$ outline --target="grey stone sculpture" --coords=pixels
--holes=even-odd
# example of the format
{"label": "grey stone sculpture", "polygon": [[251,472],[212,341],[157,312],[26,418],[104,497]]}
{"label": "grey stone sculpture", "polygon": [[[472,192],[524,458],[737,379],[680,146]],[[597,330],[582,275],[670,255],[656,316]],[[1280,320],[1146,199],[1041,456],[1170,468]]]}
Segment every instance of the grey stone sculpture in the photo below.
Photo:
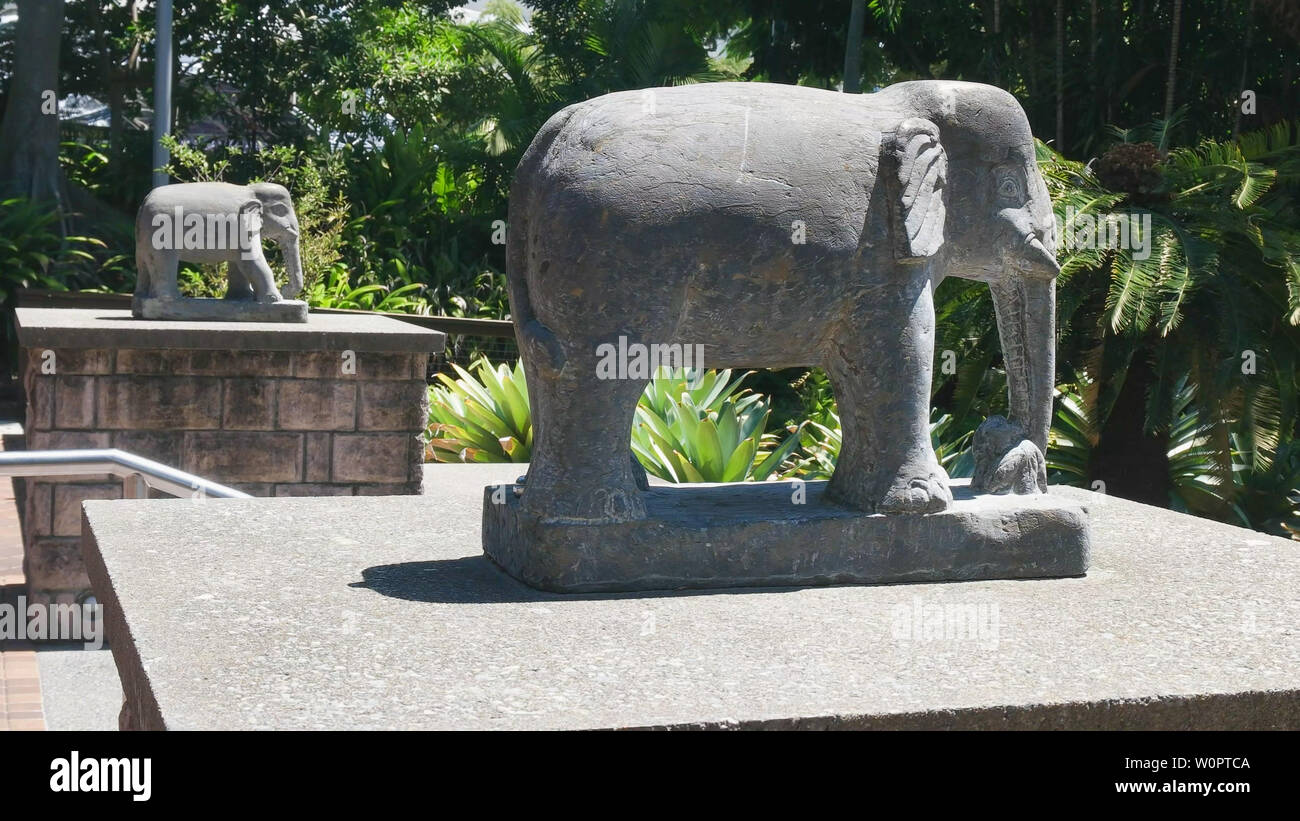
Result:
{"label": "grey stone sculpture", "polygon": [[1001,416],[992,416],[976,430],[973,443],[975,468],[971,481],[971,489],[977,493],[1014,494],[1047,493],[1046,461],[1043,452],[1031,441],[1027,439],[1023,428]]}
{"label": "grey stone sculpture", "polygon": [[[299,254],[299,225],[288,190],[274,183],[257,183],[245,186],[214,182],[163,185],[148,193],[138,212],[136,224],[136,259],[138,276],[132,315],[140,318],[157,319],[306,322],[307,303],[292,300],[302,289],[302,272]],[[227,263],[229,282],[225,300],[182,298],[177,287],[178,262]],[[282,250],[289,279],[283,293],[277,288],[262,246],[263,237],[275,241]]]}
{"label": "grey stone sculpture", "polygon": [[[659,515],[683,527],[683,496],[650,506],[628,453],[629,431],[646,379],[613,377],[603,361],[610,350],[642,345],[671,355],[678,345],[702,353],[704,367],[824,367],[838,397],[844,440],[834,475],[817,502],[866,515],[938,514],[954,505],[948,477],[934,456],[928,426],[935,323],[932,291],[946,275],[985,281],[992,290],[1008,376],[1011,421],[1022,427],[1027,449],[996,455],[1037,468],[1029,448],[1045,451],[1054,383],[1055,222],[1026,116],[1012,95],[991,86],[956,82],[907,82],[865,96],[763,83],[701,84],[612,94],[565,108],[544,125],[520,162],[511,192],[507,248],[511,310],[527,376],[534,426],[533,458],[520,496],[484,513],[485,551],[520,578],[551,589],[635,589],[662,585],[727,583],[727,569],[684,573],[653,528]],[[906,557],[886,575],[850,566],[816,574],[818,580],[970,578],[966,570]],[[1056,522],[1069,537],[1051,537],[1040,547],[1070,552],[1056,567],[1086,567],[1085,528],[1073,513]],[[971,534],[969,561],[978,563],[1005,532],[976,509],[951,531]],[[739,557],[740,545],[722,544],[733,529],[714,526],[695,548]],[[859,552],[863,529],[827,513]],[[811,564],[794,556],[782,583],[796,583]],[[903,532],[871,524],[872,539],[885,546]],[[609,558],[621,542],[638,547],[623,563]],[[1012,479],[1006,489],[1037,493],[1046,487]],[[611,562],[609,579],[594,569],[595,550]],[[789,506],[770,515],[808,519],[808,511]]]}
{"label": "grey stone sculpture", "polygon": [[832,497],[860,511],[935,513],[951,504],[946,476],[933,455],[928,428],[934,336],[932,289],[949,274],[986,281],[993,291],[1008,373],[1012,419],[1026,426],[1029,441],[1044,450],[1053,397],[1055,224],[1025,114],[1011,95],[991,86],[950,82],[910,82],[869,95],[846,95],[794,86],[718,83],[612,94],[563,109],[542,128],[519,165],[510,199],[508,258],[511,305],[527,375],[537,431],[523,504],[549,516],[611,521],[645,516],[627,454],[630,425],[644,379],[601,379],[597,348],[606,343],[703,345],[706,365],[778,368],[816,364],[827,369],[838,398],[845,442],[829,489]]}

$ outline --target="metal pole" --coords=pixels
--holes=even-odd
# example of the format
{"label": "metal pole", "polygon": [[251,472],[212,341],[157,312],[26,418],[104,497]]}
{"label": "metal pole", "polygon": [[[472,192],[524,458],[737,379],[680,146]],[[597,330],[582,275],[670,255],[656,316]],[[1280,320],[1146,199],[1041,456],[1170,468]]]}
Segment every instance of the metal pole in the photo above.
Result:
{"label": "metal pole", "polygon": [[158,170],[169,162],[169,153],[160,140],[171,131],[172,49],[172,0],[157,0],[156,60],[154,86],[153,152],[152,159],[152,187],[168,184],[169,179],[166,174]]}

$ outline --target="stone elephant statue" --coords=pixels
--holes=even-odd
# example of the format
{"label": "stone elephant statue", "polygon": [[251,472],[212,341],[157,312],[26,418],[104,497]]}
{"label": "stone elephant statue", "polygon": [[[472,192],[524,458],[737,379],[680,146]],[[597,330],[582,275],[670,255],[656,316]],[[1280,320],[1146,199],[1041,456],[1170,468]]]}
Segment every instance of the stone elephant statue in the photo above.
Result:
{"label": "stone elephant statue", "polygon": [[[177,273],[178,262],[227,263],[229,281],[226,299],[276,303],[296,296],[302,289],[303,279],[299,251],[299,225],[288,189],[270,182],[239,185],[217,182],[170,184],[151,190],[136,215],[136,250],[137,276],[135,316],[140,316],[141,299],[178,300]],[[264,237],[276,242],[281,249],[289,280],[282,292],[278,289],[262,248]]]}
{"label": "stone elephant statue", "polygon": [[1011,94],[988,85],[921,80],[862,95],[763,83],[702,84],[610,94],[565,108],[545,123],[521,160],[510,192],[507,248],[510,303],[533,410],[535,446],[519,504],[526,513],[551,521],[621,522],[646,516],[635,467],[628,462],[629,432],[645,378],[610,378],[600,359],[612,346],[657,345],[671,357],[676,344],[702,352],[704,367],[824,367],[839,400],[844,443],[826,495],[855,510],[892,514],[941,512],[952,503],[947,476],[934,457],[928,426],[935,323],[932,291],[946,275],[982,280],[991,286],[1008,378],[1011,418],[1040,450],[1045,450],[1053,396],[1056,227],[1026,115]]}

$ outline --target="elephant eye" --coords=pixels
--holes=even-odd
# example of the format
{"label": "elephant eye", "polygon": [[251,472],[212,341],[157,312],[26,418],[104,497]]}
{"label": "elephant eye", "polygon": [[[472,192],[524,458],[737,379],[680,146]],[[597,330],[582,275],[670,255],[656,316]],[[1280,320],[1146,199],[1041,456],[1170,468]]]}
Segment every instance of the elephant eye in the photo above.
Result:
{"label": "elephant eye", "polygon": [[999,182],[997,192],[999,197],[1010,200],[1018,200],[1022,198],[1019,182],[1012,176],[1003,176]]}

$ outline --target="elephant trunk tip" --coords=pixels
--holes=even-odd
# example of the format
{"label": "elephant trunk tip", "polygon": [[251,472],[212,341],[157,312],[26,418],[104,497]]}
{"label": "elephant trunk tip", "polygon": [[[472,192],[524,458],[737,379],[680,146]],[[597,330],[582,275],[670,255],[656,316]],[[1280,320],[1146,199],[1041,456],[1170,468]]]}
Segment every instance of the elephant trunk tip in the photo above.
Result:
{"label": "elephant trunk tip", "polygon": [[294,237],[292,243],[284,247],[284,257],[285,267],[288,275],[285,287],[282,292],[283,297],[287,299],[293,299],[301,293],[304,282],[297,237]]}
{"label": "elephant trunk tip", "polygon": [[1045,247],[1042,242],[1036,235],[1030,234],[1026,239],[1026,254],[1032,270],[1047,279],[1055,278],[1060,274],[1061,268],[1054,254]]}

